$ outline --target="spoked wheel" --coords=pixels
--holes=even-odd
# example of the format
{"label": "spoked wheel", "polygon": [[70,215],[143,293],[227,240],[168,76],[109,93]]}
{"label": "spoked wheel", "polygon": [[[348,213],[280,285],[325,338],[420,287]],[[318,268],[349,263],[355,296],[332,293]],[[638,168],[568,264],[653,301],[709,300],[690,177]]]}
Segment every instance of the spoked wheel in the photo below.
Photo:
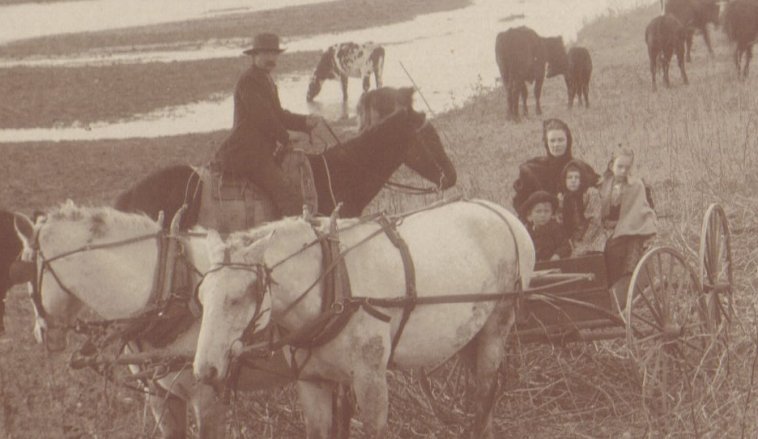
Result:
{"label": "spoked wheel", "polygon": [[733,270],[730,233],[725,213],[719,204],[711,204],[705,213],[702,227],[699,254],[700,279],[711,320],[717,326],[712,329],[723,331],[723,341],[727,341],[727,330],[732,318],[733,309],[732,300]]}
{"label": "spoked wheel", "polygon": [[699,282],[693,270],[678,251],[667,247],[658,247],[647,252],[638,263],[631,278],[624,315],[626,323],[627,343],[639,368],[643,397],[646,404],[652,404],[659,413],[665,413],[682,400],[692,396],[693,391],[707,373],[702,360],[712,353],[714,348],[714,339]]}

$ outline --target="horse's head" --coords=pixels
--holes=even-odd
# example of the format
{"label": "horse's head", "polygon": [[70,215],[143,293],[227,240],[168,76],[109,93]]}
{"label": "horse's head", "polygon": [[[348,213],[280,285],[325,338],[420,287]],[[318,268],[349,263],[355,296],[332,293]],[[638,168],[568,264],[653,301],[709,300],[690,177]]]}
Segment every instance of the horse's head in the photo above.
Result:
{"label": "horse's head", "polygon": [[129,317],[143,308],[153,290],[154,276],[157,266],[157,252],[156,240],[161,229],[159,224],[143,215],[125,214],[109,208],[80,208],[69,202],[33,224],[24,214],[15,214],[15,227],[23,246],[22,257],[25,267],[19,268],[31,282],[30,294],[36,315],[35,336],[39,342],[44,342],[48,350],[55,352],[65,349],[67,331],[74,326],[74,321],[79,311],[86,305],[105,318]]}
{"label": "horse's head", "polygon": [[38,220],[36,225],[25,215],[21,213],[14,213],[14,224],[17,234],[22,242],[23,248],[20,260],[14,265],[14,276],[18,282],[29,282],[28,290],[35,314],[35,322],[33,332],[37,343],[44,343],[49,352],[59,352],[65,349],[67,342],[66,336],[68,328],[81,307],[81,302],[71,295],[65,293],[61,285],[54,281],[42,284],[45,268],[45,257],[41,250],[40,241],[49,239],[48,231],[44,229],[44,217]]}
{"label": "horse's head", "polygon": [[393,88],[388,86],[364,93],[360,98],[357,109],[360,120],[360,127],[361,131],[377,123],[398,109],[406,109],[416,129],[415,136],[404,158],[403,163],[423,177],[436,185],[437,189],[448,189],[456,183],[457,177],[456,171],[451,161],[447,155],[438,132],[427,120],[423,113],[416,112],[413,108],[413,101],[414,89],[410,87]]}
{"label": "horse's head", "polygon": [[197,297],[202,306],[202,321],[194,363],[194,372],[197,379],[207,384],[219,384],[225,380],[229,371],[230,360],[244,345],[255,332],[267,326],[270,320],[271,299],[267,289],[268,284],[267,271],[264,260],[264,249],[270,237],[265,237],[249,243],[225,244],[217,232],[209,231],[206,240],[212,268],[206,273],[197,290]]}
{"label": "horse's head", "polygon": [[549,78],[566,73],[568,68],[568,57],[562,37],[559,36],[555,37],[549,37],[543,38],[543,42],[547,57],[548,66],[546,76]]}
{"label": "horse's head", "polygon": [[457,182],[457,174],[455,168],[445,150],[440,137],[434,126],[424,118],[424,122],[416,129],[415,140],[408,150],[404,160],[404,164],[426,179],[435,184],[438,190],[443,190],[452,187]]}

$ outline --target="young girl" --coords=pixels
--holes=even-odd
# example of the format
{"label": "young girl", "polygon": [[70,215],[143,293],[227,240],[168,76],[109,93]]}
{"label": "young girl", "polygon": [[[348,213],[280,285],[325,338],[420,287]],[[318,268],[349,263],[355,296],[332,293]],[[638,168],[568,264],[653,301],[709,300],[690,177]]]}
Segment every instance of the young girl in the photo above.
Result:
{"label": "young girl", "polygon": [[560,194],[563,225],[567,235],[570,239],[572,250],[571,256],[578,256],[593,252],[603,252],[606,238],[603,228],[601,216],[601,203],[600,194],[596,186],[598,182],[599,176],[588,164],[580,160],[574,159],[565,166],[561,174],[562,189]]}
{"label": "young girl", "polygon": [[623,276],[632,272],[647,246],[656,232],[656,216],[646,197],[645,186],[641,180],[630,175],[634,160],[634,152],[628,149],[620,148],[613,154],[600,186],[602,220],[608,239],[605,248],[605,254],[608,279],[611,285]]}

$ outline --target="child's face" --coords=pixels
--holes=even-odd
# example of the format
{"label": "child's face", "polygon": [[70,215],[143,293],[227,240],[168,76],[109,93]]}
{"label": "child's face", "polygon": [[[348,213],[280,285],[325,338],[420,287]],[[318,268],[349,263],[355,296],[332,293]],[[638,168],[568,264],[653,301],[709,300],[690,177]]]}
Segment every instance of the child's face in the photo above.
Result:
{"label": "child's face", "polygon": [[547,132],[546,137],[549,151],[551,155],[555,157],[559,157],[563,156],[566,151],[567,147],[567,136],[565,132],[561,129],[552,129]]}
{"label": "child's face", "polygon": [[581,182],[581,176],[579,171],[568,171],[566,175],[566,187],[568,191],[573,192],[579,190]]}
{"label": "child's face", "polygon": [[535,226],[542,226],[548,223],[552,217],[553,211],[551,203],[547,202],[538,203],[533,207],[528,216],[527,219],[530,222]]}
{"label": "child's face", "polygon": [[616,158],[613,163],[611,170],[615,178],[619,180],[625,180],[628,178],[632,164],[632,158],[627,156],[622,155]]}

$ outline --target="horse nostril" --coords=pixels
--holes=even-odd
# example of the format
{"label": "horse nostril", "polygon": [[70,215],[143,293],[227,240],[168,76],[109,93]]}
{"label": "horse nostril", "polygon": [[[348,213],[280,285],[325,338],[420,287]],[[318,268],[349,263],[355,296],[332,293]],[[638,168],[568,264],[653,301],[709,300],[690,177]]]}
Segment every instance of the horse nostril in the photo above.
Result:
{"label": "horse nostril", "polygon": [[215,366],[211,366],[208,370],[208,374],[207,379],[209,380],[213,380],[217,378],[218,372],[218,371]]}

